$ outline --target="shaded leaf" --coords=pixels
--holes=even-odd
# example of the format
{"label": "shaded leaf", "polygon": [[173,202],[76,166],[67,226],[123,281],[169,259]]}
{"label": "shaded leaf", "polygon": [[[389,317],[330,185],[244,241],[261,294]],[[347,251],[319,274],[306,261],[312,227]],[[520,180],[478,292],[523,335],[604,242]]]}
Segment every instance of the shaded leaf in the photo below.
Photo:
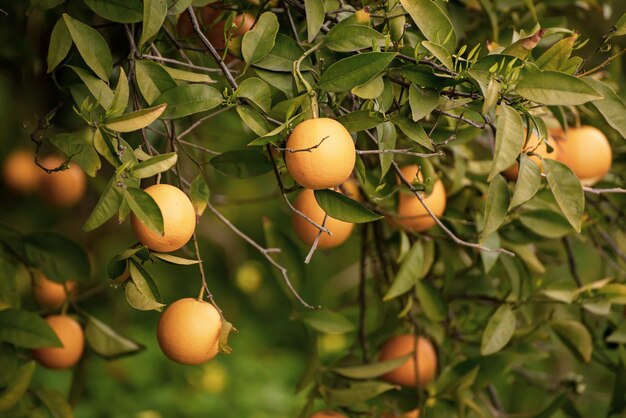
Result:
{"label": "shaded leaf", "polygon": [[55,25],[50,36],[50,39],[47,58],[47,73],[52,72],[65,58],[71,49],[72,43],[72,39],[63,18],[60,18]]}
{"label": "shaded leaf", "polygon": [[409,291],[416,283],[420,278],[420,274],[422,271],[422,266],[424,259],[424,252],[423,247],[420,241],[416,241],[413,245],[405,257],[395,278],[389,289],[383,298],[383,301],[388,301]]}
{"label": "shaded leaf", "polygon": [[431,0],[401,0],[402,6],[409,14],[427,40],[444,46],[448,51],[453,52],[456,47],[456,34],[453,26],[450,20],[439,6]]}
{"label": "shaded leaf", "polygon": [[382,216],[370,211],[360,203],[340,193],[330,190],[314,190],[316,200],[320,207],[331,217],[345,222],[360,223],[364,223],[373,221],[384,218]]}
{"label": "shaded leaf", "polygon": [[520,164],[518,176],[515,187],[513,196],[510,203],[509,210],[526,202],[535,196],[541,184],[541,171],[537,165],[527,154],[523,153],[520,158]]}
{"label": "shaded leaf", "polygon": [[132,211],[139,220],[151,230],[162,235],[164,233],[163,218],[159,207],[151,196],[141,189],[133,187],[127,187],[124,191],[124,199],[127,203]]}
{"label": "shaded leaf", "polygon": [[566,165],[560,162],[550,159],[543,159],[543,165],[550,188],[558,205],[568,221],[577,232],[581,231],[585,202],[584,194],[582,186],[579,180],[572,170]]}
{"label": "shaded leaf", "polygon": [[210,110],[216,107],[222,103],[222,95],[214,88],[210,86],[201,84],[190,84],[172,88],[167,90],[156,99],[154,105],[167,104],[167,108],[160,117],[163,119],[175,119]]}
{"label": "shaded leaf", "polygon": [[279,25],[276,15],[270,12],[265,12],[260,16],[253,29],[244,34],[241,47],[243,58],[247,64],[253,64],[262,60],[273,48],[275,44],[275,39],[279,29]]}
{"label": "shaded leaf", "polygon": [[244,149],[242,150],[228,151],[214,157],[210,161],[211,165],[222,174],[233,177],[242,178],[248,178],[258,176],[266,173],[272,170],[272,166],[265,154],[254,149]]}
{"label": "shaded leaf", "polygon": [[588,363],[591,359],[593,348],[592,338],[591,335],[585,326],[576,320],[563,319],[561,320],[554,320],[549,324],[559,337],[579,358]]}
{"label": "shaded leaf", "polygon": [[519,95],[528,100],[538,103],[548,105],[580,105],[592,101],[602,99],[602,96],[582,80],[570,75],[554,71],[528,72],[516,85],[515,90]]}
{"label": "shaded leaf", "polygon": [[71,17],[67,14],[63,14],[63,18],[68,29],[72,39],[85,63],[90,67],[99,78],[107,82],[111,75],[112,69],[112,59],[110,51],[105,40],[98,31],[83,23]]}
{"label": "shaded leaf", "polygon": [[354,329],[354,324],[342,315],[336,312],[325,309],[320,309],[298,313],[298,319],[320,332],[331,334],[339,334],[349,332]]}
{"label": "shaded leaf", "polygon": [[325,17],[324,2],[321,0],[304,0],[306,20],[307,24],[307,39],[309,43],[313,42],[315,38],[319,32],[324,22]]}
{"label": "shaded leaf", "polygon": [[340,60],[330,66],[322,75],[319,81],[318,87],[326,91],[335,92],[347,91],[355,87],[363,84],[376,76],[381,72],[388,67],[395,57],[396,53],[378,52],[368,52],[355,55]]}
{"label": "shaded leaf", "polygon": [[489,355],[500,351],[510,340],[515,332],[516,322],[515,316],[508,304],[503,304],[496,310],[490,319],[482,336],[481,351],[481,355]]}
{"label": "shaded leaf", "polygon": [[506,216],[510,202],[509,189],[506,181],[501,175],[497,175],[490,181],[487,197],[487,201],[485,206],[484,219],[484,227],[481,233],[481,237],[488,237],[498,229],[504,220]]}
{"label": "shaded leaf", "polygon": [[47,347],[60,347],[61,343],[59,339],[47,322],[38,315],[32,312],[9,308],[0,311],[0,341],[8,342],[17,346],[31,349]]}
{"label": "shaded leaf", "polygon": [[91,316],[87,316],[87,322],[85,328],[85,337],[91,348],[99,355],[108,359],[118,358],[122,356],[129,355],[142,351],[145,347],[119,334],[106,324]]}
{"label": "shaded leaf", "polygon": [[497,120],[497,128],[495,142],[495,153],[488,179],[490,181],[500,172],[507,169],[516,163],[516,159],[524,145],[525,138],[523,124],[521,117],[516,110],[503,103],[500,105],[500,114]]}

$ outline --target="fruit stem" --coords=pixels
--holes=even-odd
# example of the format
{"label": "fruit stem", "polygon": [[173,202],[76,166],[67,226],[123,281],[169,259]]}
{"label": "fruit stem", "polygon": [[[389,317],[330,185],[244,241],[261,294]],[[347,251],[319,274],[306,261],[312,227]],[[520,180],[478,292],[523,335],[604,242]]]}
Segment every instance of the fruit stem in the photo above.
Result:
{"label": "fruit stem", "polygon": [[311,54],[319,49],[323,44],[320,42],[309,49],[302,54],[299,59],[294,62],[293,67],[293,73],[296,78],[305,88],[309,96],[311,103],[311,108],[312,118],[314,119],[319,117],[319,107],[317,99],[316,93],[310,84],[303,76],[301,72],[300,67],[304,59]]}

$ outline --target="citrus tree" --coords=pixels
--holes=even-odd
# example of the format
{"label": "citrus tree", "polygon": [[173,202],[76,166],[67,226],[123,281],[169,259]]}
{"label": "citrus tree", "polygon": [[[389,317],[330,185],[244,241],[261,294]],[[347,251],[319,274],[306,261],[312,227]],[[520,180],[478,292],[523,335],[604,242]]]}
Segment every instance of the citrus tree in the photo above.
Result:
{"label": "citrus tree", "polygon": [[[145,356],[143,345],[120,333],[121,323],[105,323],[92,312],[101,296],[128,301],[125,310],[160,311],[151,329],[165,357],[180,364],[199,365],[233,352],[230,345],[249,331],[237,328],[233,304],[221,305],[211,270],[218,262],[202,249],[203,239],[242,241],[278,280],[285,320],[295,321],[304,361],[296,388],[299,417],[622,416],[626,413],[626,329],[622,305],[626,304],[623,141],[626,134],[621,38],[626,32],[626,16],[612,9],[620,2],[597,1],[392,0],[356,3],[339,0],[216,2],[201,0],[33,0],[2,6],[4,56],[34,100],[18,114],[29,115],[17,145],[5,146],[3,204],[34,192],[40,216],[58,213],[62,226],[48,233],[31,217],[28,224],[7,222],[0,225],[0,416],[72,416],[94,355],[110,360],[132,355]],[[69,394],[32,379],[37,368],[75,369]],[[180,298],[158,273],[167,263],[196,290]],[[340,334],[345,342],[332,356],[319,355],[320,339]],[[262,203],[235,223],[237,210],[253,201]],[[132,230],[133,238],[125,244],[106,240]],[[103,242],[114,242],[113,257],[101,258]],[[240,288],[256,287],[255,279],[242,274]],[[26,42],[12,41],[19,29],[26,33]],[[23,281],[32,282],[32,296],[23,293]],[[338,280],[324,280],[342,270]]]}

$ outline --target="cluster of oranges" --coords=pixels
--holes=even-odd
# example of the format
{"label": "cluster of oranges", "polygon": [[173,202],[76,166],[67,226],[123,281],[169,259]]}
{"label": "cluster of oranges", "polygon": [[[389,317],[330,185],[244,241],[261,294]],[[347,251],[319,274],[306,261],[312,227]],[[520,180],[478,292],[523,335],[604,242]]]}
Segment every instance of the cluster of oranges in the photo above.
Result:
{"label": "cluster of oranges", "polygon": [[[85,173],[77,164],[70,163],[67,169],[50,173],[46,172],[34,164],[35,153],[24,150],[18,150],[11,153],[6,160],[3,167],[3,174],[7,187],[17,193],[25,195],[36,193],[40,194],[44,200],[54,207],[66,208],[76,205],[83,197],[87,188],[87,181]],[[43,158],[39,163],[45,168],[51,170],[61,166],[66,160],[56,155],[50,155]]]}

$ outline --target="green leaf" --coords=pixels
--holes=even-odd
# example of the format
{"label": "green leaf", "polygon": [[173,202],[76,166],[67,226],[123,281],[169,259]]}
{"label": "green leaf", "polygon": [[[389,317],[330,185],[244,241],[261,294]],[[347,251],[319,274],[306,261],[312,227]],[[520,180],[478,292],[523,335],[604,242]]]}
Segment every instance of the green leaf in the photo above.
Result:
{"label": "green leaf", "polygon": [[94,149],[108,161],[112,166],[116,168],[121,165],[120,159],[117,153],[116,147],[113,144],[113,140],[109,136],[99,128],[94,130],[94,134],[92,140]]}
{"label": "green leaf", "polygon": [[572,228],[566,219],[564,219],[561,215],[550,210],[537,210],[525,212],[520,216],[520,221],[524,226],[540,236],[553,239],[560,238],[573,232]]}
{"label": "green leaf", "polygon": [[131,175],[136,178],[147,178],[166,171],[173,167],[177,161],[177,155],[174,151],[170,153],[157,155],[139,163],[130,170]]}
{"label": "green leaf", "polygon": [[448,311],[447,305],[443,297],[437,288],[434,287],[432,283],[426,280],[418,280],[416,283],[416,290],[417,298],[427,318],[433,321],[438,322],[442,321],[447,317]]}
{"label": "green leaf", "polygon": [[33,361],[29,361],[19,367],[14,378],[0,396],[0,413],[6,412],[13,408],[24,395],[29,387],[37,364]]}
{"label": "green leaf", "polygon": [[222,174],[233,177],[242,178],[248,178],[258,176],[266,173],[272,170],[272,166],[264,153],[253,149],[245,149],[243,150],[228,151],[214,157],[210,161],[211,165]]}
{"label": "green leaf", "polygon": [[62,394],[55,390],[42,388],[36,390],[35,394],[43,403],[51,414],[53,418],[73,418],[73,414],[72,409],[68,402]]}
{"label": "green leaf", "polygon": [[247,64],[255,64],[262,60],[273,48],[275,44],[275,40],[279,29],[279,25],[276,15],[270,12],[265,12],[260,16],[253,29],[244,34],[242,41],[242,53],[244,60]]}
{"label": "green leaf", "polygon": [[86,232],[96,229],[103,224],[109,219],[114,216],[122,202],[122,194],[118,188],[117,183],[117,179],[113,176],[100,196],[99,200],[88,219],[84,223],[82,230]]}
{"label": "green leaf", "polygon": [[179,265],[194,265],[198,264],[202,262],[201,260],[197,260],[187,259],[180,257],[167,253],[163,253],[151,252],[151,256],[152,255],[170,264]]}
{"label": "green leaf", "polygon": [[552,70],[557,71],[564,65],[571,56],[575,42],[578,37],[578,34],[574,34],[561,40],[553,45],[538,58],[534,63],[542,70]]}
{"label": "green leaf", "polygon": [[411,112],[413,121],[418,121],[429,115],[439,104],[439,95],[437,91],[433,89],[428,89],[422,88],[411,83],[409,90],[409,103],[411,107]]}
{"label": "green leaf", "polygon": [[324,22],[325,17],[324,2],[321,0],[304,0],[306,21],[307,23],[307,39],[309,43],[312,43],[315,39],[321,28]]}
{"label": "green leaf", "polygon": [[270,89],[267,83],[259,78],[253,77],[244,80],[239,85],[233,96],[234,97],[240,97],[248,99],[261,108],[262,111],[266,113],[270,111],[272,98]]}
{"label": "green leaf", "polygon": [[380,97],[384,90],[384,80],[382,74],[374,78],[359,86],[355,87],[351,90],[353,94],[360,98],[365,99],[370,99],[372,100]]}
{"label": "green leaf", "polygon": [[[173,15],[178,15],[184,12],[189,6],[194,5],[198,2],[195,0],[174,0],[174,4],[172,4],[172,0],[168,0],[168,3],[170,6],[168,10],[168,14]],[[200,4],[203,6],[208,1],[203,0],[199,0],[204,4]]]}
{"label": "green leaf", "polygon": [[510,203],[509,210],[526,202],[535,196],[541,184],[541,172],[538,166],[527,154],[523,153],[520,158],[520,164],[518,176],[515,187],[513,196]]}
{"label": "green leaf", "polygon": [[330,30],[324,39],[324,45],[329,49],[336,52],[351,52],[372,47],[373,43],[380,46],[385,46],[386,38],[383,34],[365,25],[353,24],[337,24]]}
{"label": "green leaf", "polygon": [[[287,235],[280,230],[268,219],[264,217],[263,224],[264,233],[267,248],[279,248],[280,252],[270,254],[274,260],[287,269],[289,277],[294,287],[297,287],[304,279],[304,272],[302,260],[298,245]],[[277,269],[273,269],[273,272],[285,294],[293,301],[295,301],[293,294],[286,284],[283,275]]]}
{"label": "green leaf", "polygon": [[145,347],[127,338],[123,337],[106,324],[91,316],[86,316],[87,322],[85,328],[85,337],[90,346],[96,353],[105,358],[109,359],[113,359],[132,354],[142,351]]}
{"label": "green leaf", "polygon": [[439,44],[432,42],[427,41],[423,41],[422,45],[436,58],[446,67],[454,71],[454,66],[451,54],[446,48]]}
{"label": "green leaf", "polygon": [[362,382],[354,383],[348,388],[332,389],[322,385],[319,390],[326,401],[329,404],[341,406],[348,406],[360,404],[378,396],[381,394],[393,389],[397,389],[398,387],[387,383],[374,381],[367,382]]}
{"label": "green leaf", "polygon": [[143,7],[140,0],[84,0],[85,4],[93,11],[100,16],[108,20],[119,23],[135,23],[140,22],[143,18]]}
{"label": "green leaf", "polygon": [[383,118],[379,113],[368,110],[356,110],[356,111],[348,113],[337,118],[337,121],[341,123],[349,132],[359,132],[365,130],[371,129],[383,122]]}
{"label": "green leaf", "polygon": [[96,100],[105,110],[110,108],[114,98],[114,94],[106,83],[100,79],[92,76],[89,72],[81,68],[73,66],[67,66],[70,68],[79,76],[89,91],[94,97]]}
{"label": "green leaf", "polygon": [[540,72],[529,72],[516,84],[515,91],[522,97],[533,102],[548,105],[580,105],[592,101],[602,99],[602,96],[582,80],[570,75],[553,71],[544,71]]}
{"label": "green leaf", "polygon": [[264,117],[260,115],[257,111],[246,105],[239,105],[235,107],[238,114],[246,126],[253,132],[258,136],[262,136],[266,134],[271,130],[268,123]]}
{"label": "green leaf", "polygon": [[626,138],[626,106],[623,100],[615,92],[611,87],[604,83],[591,77],[584,77],[583,80],[585,82],[604,97],[602,100],[593,101],[591,104],[600,112],[610,126],[619,132],[622,137]]}
{"label": "green leaf", "polygon": [[488,322],[482,337],[481,348],[481,355],[489,355],[500,351],[510,340],[515,332],[516,324],[516,319],[514,314],[508,304],[502,304],[495,312]]}
{"label": "green leaf", "polygon": [[420,279],[420,275],[422,271],[422,265],[424,261],[424,250],[421,242],[417,240],[406,255],[394,280],[391,286],[383,298],[383,301],[388,301],[409,291],[416,283]]}
{"label": "green leaf", "polygon": [[362,223],[371,222],[384,217],[372,212],[360,203],[340,193],[330,190],[314,190],[316,200],[320,207],[331,217],[345,222]]}
{"label": "green leaf", "polygon": [[497,175],[490,181],[487,197],[487,201],[485,206],[484,219],[484,227],[481,233],[481,237],[485,238],[496,232],[504,220],[505,219],[510,202],[510,198],[508,186],[506,181],[501,175]]}
{"label": "green leaf", "polygon": [[61,343],[57,336],[47,322],[38,315],[32,312],[9,308],[0,311],[0,341],[4,341],[18,346],[31,349],[47,347],[61,347]]}
{"label": "green leaf", "polygon": [[626,35],[626,13],[624,13],[616,23],[614,26],[615,30],[611,32],[610,36],[614,37],[615,36],[619,36]]}
{"label": "green leaf", "polygon": [[167,15],[167,0],[143,0],[143,23],[141,37],[138,46],[140,49],[153,37],[158,33]]}
{"label": "green leaf", "polygon": [[209,200],[209,189],[207,184],[201,172],[192,182],[190,188],[190,199],[194,208],[197,217],[201,216],[206,208]]}
{"label": "green leaf", "polygon": [[546,31],[545,29],[538,29],[535,33],[529,36],[519,39],[509,46],[504,49],[501,54],[505,55],[509,55],[521,59],[525,59],[529,56],[532,51],[538,44]]}
{"label": "green leaf", "polygon": [[210,86],[201,84],[190,84],[172,88],[166,91],[155,101],[154,105],[166,103],[168,106],[161,116],[162,119],[175,119],[210,110],[220,105],[223,99],[219,91]]}
{"label": "green leaf", "polygon": [[90,279],[90,265],[88,256],[84,249],[79,245],[60,234],[49,232],[37,232],[28,235],[23,239],[20,246],[20,250],[24,258],[29,265],[40,268],[47,278],[57,282],[64,282],[69,280],[80,281],[85,281]]}
{"label": "green leaf", "polygon": [[131,258],[129,265],[131,280],[126,282],[125,293],[129,304],[136,309],[141,310],[156,310],[160,311],[164,305],[161,301],[161,296],[154,280],[150,275],[141,265]]}
{"label": "green leaf", "polygon": [[380,52],[368,52],[355,55],[340,60],[330,66],[322,75],[319,81],[318,87],[329,92],[336,92],[347,91],[355,87],[363,84],[375,77],[389,66],[395,57],[396,53]]}
{"label": "green leaf", "polygon": [[[390,121],[386,121],[377,126],[377,134],[379,139],[378,144],[379,150],[390,150],[396,148],[397,136],[397,132],[395,126]],[[381,177],[385,176],[391,166],[393,160],[394,154],[390,153],[382,153],[379,157],[381,168]]]}
{"label": "green leaf", "polygon": [[177,84],[163,66],[148,60],[137,60],[135,63],[137,83],[142,94],[147,103],[151,105],[166,91],[177,86]]}
{"label": "green leaf", "polygon": [[[496,263],[500,257],[500,253],[481,250],[480,254],[483,266],[485,273],[489,273]],[[497,232],[479,240],[479,243],[484,246],[493,250],[501,247],[499,234]]]}
{"label": "green leaf", "polygon": [[162,64],[157,64],[165,70],[173,79],[185,81],[193,83],[215,83],[216,81],[211,78],[208,74],[202,74],[184,70],[170,67],[166,66]]}
{"label": "green leaf", "polygon": [[63,14],[63,17],[72,39],[85,63],[88,65],[99,78],[107,82],[111,75],[112,69],[112,58],[107,44],[105,40],[98,31],[83,23],[71,17],[67,14]]}
{"label": "green leaf", "polygon": [[454,52],[456,45],[456,34],[453,26],[449,18],[439,6],[431,0],[401,0],[402,6],[409,14],[427,40],[442,45],[450,52]]}
{"label": "green leaf", "polygon": [[522,119],[516,110],[503,103],[500,105],[500,114],[497,121],[497,128],[495,142],[495,153],[488,179],[490,181],[500,172],[507,169],[516,163],[516,159],[524,145],[525,137]]}
{"label": "green leaf", "polygon": [[410,119],[405,117],[398,116],[391,119],[393,124],[397,126],[402,132],[408,138],[412,141],[428,149],[429,150],[434,151],[434,146],[431,140],[428,135],[419,123],[414,122]]}
{"label": "green leaf", "polygon": [[560,162],[550,159],[543,159],[543,165],[548,183],[558,205],[568,221],[576,231],[580,233],[583,219],[585,202],[583,188],[579,180],[572,170],[566,165]]}
{"label": "green leaf", "polygon": [[332,371],[342,376],[352,379],[372,379],[383,375],[397,368],[405,363],[411,354],[381,362],[357,366],[332,368]]}
{"label": "green leaf", "polygon": [[93,132],[90,128],[86,128],[79,131],[65,134],[59,134],[49,139],[51,143],[65,154],[72,157],[72,161],[78,164],[89,176],[94,177],[101,167],[101,163],[98,155],[93,145]]}
{"label": "green leaf", "polygon": [[72,43],[72,39],[64,20],[60,18],[55,25],[50,36],[50,40],[47,58],[47,73],[52,72],[65,58],[71,49]]}
{"label": "green leaf", "polygon": [[163,218],[159,207],[151,196],[140,188],[129,187],[124,190],[124,199],[127,203],[132,211],[144,225],[145,225],[151,230],[162,235],[164,233]]}
{"label": "green leaf", "polygon": [[354,324],[351,322],[341,314],[325,309],[320,309],[318,310],[311,310],[297,314],[298,319],[318,331],[329,334],[341,334],[354,330]]}
{"label": "green leaf", "polygon": [[30,4],[26,13],[26,15],[31,15],[33,11],[37,11],[41,12],[49,10],[54,8],[64,3],[67,0],[30,0]]}
{"label": "green leaf", "polygon": [[[295,40],[288,36],[278,33],[276,36],[274,47],[270,50],[264,58],[254,63],[254,66],[260,68],[272,71],[283,72],[291,72],[293,68],[293,62],[299,59],[304,52],[301,46]],[[311,71],[312,65],[311,59],[308,55],[302,62],[300,69],[303,71]]]}
{"label": "green leaf", "polygon": [[563,319],[561,320],[555,320],[550,323],[552,328],[563,342],[570,350],[585,362],[590,362],[591,360],[593,348],[593,344],[591,335],[586,327],[576,320]]}
{"label": "green leaf", "polygon": [[129,95],[129,87],[128,80],[124,71],[122,67],[120,67],[120,73],[118,82],[110,108],[107,111],[108,116],[111,117],[122,115],[126,109],[128,105]]}
{"label": "green leaf", "polygon": [[104,126],[111,130],[124,133],[131,132],[147,127],[160,117],[167,108],[167,103],[162,104],[154,107],[142,109],[109,119],[105,122]]}

